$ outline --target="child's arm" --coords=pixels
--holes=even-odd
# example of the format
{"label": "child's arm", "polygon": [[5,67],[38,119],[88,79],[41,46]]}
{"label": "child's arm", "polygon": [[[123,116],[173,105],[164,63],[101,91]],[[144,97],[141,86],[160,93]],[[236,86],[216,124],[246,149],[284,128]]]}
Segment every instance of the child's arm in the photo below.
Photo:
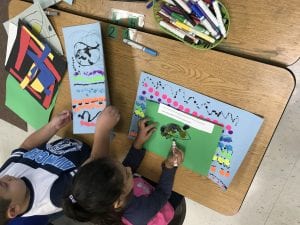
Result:
{"label": "child's arm", "polygon": [[25,150],[30,150],[43,144],[49,141],[57,132],[59,130],[63,127],[67,125],[71,120],[71,112],[67,110],[65,110],[59,114],[54,117],[50,122],[43,127],[36,131],[27,138],[25,140],[21,145],[20,148],[27,149]]}
{"label": "child's arm", "polygon": [[133,173],[135,173],[144,157],[145,153],[145,149],[143,149],[143,145],[151,136],[156,129],[156,127],[155,129],[156,123],[152,123],[151,125],[147,125],[147,122],[149,122],[149,118],[146,118],[142,119],[138,122],[139,132],[132,146],[124,160],[123,164],[126,168],[127,166],[131,167]]}
{"label": "child's arm", "polygon": [[94,136],[94,140],[90,157],[81,165],[83,165],[96,159],[97,159],[108,156],[109,153],[110,139],[111,132],[112,130],[118,122],[120,118],[119,110],[115,107],[113,106],[109,106],[105,108],[97,119],[96,124],[96,128]]}
{"label": "child's arm", "polygon": [[176,149],[174,155],[170,155],[167,159],[163,164],[162,169],[162,173],[160,177],[159,181],[154,191],[148,196],[144,195],[136,198],[131,202],[129,203],[132,208],[137,209],[134,211],[129,211],[123,216],[127,219],[133,224],[141,224],[145,221],[150,221],[161,209],[167,202],[171,194],[176,171],[176,167],[174,167],[174,163],[176,160],[179,166],[183,160],[183,155],[182,150]]}

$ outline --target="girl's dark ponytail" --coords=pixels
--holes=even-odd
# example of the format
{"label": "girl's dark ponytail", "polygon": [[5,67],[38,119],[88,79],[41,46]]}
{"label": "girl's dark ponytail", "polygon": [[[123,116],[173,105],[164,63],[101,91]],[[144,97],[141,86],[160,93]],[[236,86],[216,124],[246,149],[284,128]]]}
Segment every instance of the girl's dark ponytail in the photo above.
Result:
{"label": "girl's dark ponytail", "polygon": [[71,218],[81,222],[86,222],[90,220],[91,218],[91,213],[88,212],[83,208],[76,202],[71,202],[73,201],[69,198],[71,197],[66,197],[63,202],[63,207],[65,215],[66,215]]}
{"label": "girl's dark ponytail", "polygon": [[78,172],[74,177],[72,186],[69,192],[66,196],[63,202],[63,207],[65,215],[78,221],[83,222],[89,221],[101,225],[117,225],[121,224],[121,213],[114,209],[113,205],[119,198],[122,193],[122,191],[124,184],[124,180],[123,175],[119,168],[117,168],[114,160],[109,158],[104,158],[95,160],[81,167]]}

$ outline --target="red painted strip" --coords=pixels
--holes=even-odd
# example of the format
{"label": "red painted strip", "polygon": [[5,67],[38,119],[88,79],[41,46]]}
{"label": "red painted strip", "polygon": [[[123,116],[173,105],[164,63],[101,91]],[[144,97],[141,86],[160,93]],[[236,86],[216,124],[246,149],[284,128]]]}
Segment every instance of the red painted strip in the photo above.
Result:
{"label": "red painted strip", "polygon": [[20,83],[22,80],[22,78],[15,72],[13,68],[10,68],[10,72]]}
{"label": "red painted strip", "polygon": [[86,126],[90,127],[91,126],[95,126],[96,124],[97,123],[88,122],[81,120],[80,123],[81,126]]}
{"label": "red painted strip", "polygon": [[28,48],[29,42],[31,38],[30,36],[22,26],[20,36],[20,43],[19,50],[17,58],[15,65],[15,68],[19,71],[24,60],[24,58],[26,54]]}

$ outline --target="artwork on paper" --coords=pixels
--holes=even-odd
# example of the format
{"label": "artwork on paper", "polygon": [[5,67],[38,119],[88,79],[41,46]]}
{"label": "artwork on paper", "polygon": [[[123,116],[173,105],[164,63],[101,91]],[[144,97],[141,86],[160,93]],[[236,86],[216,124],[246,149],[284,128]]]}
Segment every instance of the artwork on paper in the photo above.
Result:
{"label": "artwork on paper", "polygon": [[58,37],[53,27],[42,8],[38,2],[36,2],[29,7],[13,18],[7,21],[3,24],[5,28],[7,33],[9,33],[9,24],[11,23],[15,25],[16,26],[18,26],[18,21],[21,20],[28,26],[30,27],[34,34],[38,34],[40,38],[40,39],[43,43],[47,43],[50,47],[52,49],[57,53],[61,55],[63,55],[63,51]]}
{"label": "artwork on paper", "polygon": [[67,57],[72,102],[73,118],[73,132],[77,134],[80,133],[94,133],[95,131],[96,119],[106,106],[108,101],[107,86],[104,61],[101,30],[100,23],[95,23],[93,24],[81,25],[63,28]]}
{"label": "artwork on paper", "polygon": [[207,121],[196,118],[186,113],[177,110],[164,104],[148,100],[146,101],[146,114],[150,121],[156,123],[157,131],[153,133],[148,141],[143,145],[146,149],[159,155],[166,158],[170,151],[173,139],[179,148],[183,150],[185,156],[183,164],[186,168],[191,170],[196,173],[207,176],[210,166],[212,157],[215,153],[222,131],[222,127]]}
{"label": "artwork on paper", "polygon": [[52,102],[65,71],[66,67],[66,63],[62,56],[57,55],[50,47],[47,43],[42,42],[39,37],[33,34],[29,27],[28,27],[19,20],[17,35],[15,41],[5,68],[20,84],[20,88],[27,90],[34,99],[39,102],[44,109],[48,109]]}
{"label": "artwork on paper", "polygon": [[222,188],[227,189],[242,162],[263,122],[263,118],[254,114],[204,95],[144,72],[142,72],[139,83],[133,111],[132,119],[129,131],[129,137],[134,138],[138,133],[137,121],[145,116],[146,108],[146,100],[149,99],[156,102],[166,104],[178,110],[192,115],[193,116],[210,121],[223,127],[223,132],[220,139],[209,170],[208,177]]}
{"label": "artwork on paper", "polygon": [[178,125],[180,124],[173,123],[169,123],[167,124],[163,124],[160,128],[160,130],[161,136],[165,138],[166,139],[187,140],[191,140],[191,138],[188,132],[188,130],[190,127],[190,126],[185,124],[182,126]]}

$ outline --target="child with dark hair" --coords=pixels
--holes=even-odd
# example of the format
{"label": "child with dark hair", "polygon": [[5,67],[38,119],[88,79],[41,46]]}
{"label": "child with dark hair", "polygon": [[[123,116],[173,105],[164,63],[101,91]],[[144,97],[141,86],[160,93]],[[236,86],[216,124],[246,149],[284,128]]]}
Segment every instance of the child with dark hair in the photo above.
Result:
{"label": "child with dark hair", "polygon": [[175,154],[170,154],[166,160],[162,163],[162,173],[158,183],[155,188],[139,176],[133,176],[145,156],[145,149],[142,148],[143,144],[147,141],[155,130],[155,123],[147,125],[148,119],[139,120],[139,133],[122,164],[111,158],[106,157],[90,162],[79,169],[78,173],[74,177],[73,184],[69,193],[66,197],[63,204],[64,212],[66,215],[78,221],[85,222],[89,221],[99,225],[120,225],[118,224],[135,225],[161,225],[168,224],[174,216],[174,210],[168,201],[171,195],[173,183],[176,171],[175,162],[179,165],[183,162],[183,154],[181,150],[176,147]]}
{"label": "child with dark hair", "polygon": [[91,151],[88,145],[74,139],[61,139],[51,143],[47,143],[56,133],[60,129],[68,124],[71,120],[71,113],[68,111],[64,111],[55,117],[46,125],[29,136],[18,149],[13,151],[10,157],[0,169],[0,225],[5,224],[11,219],[22,216],[28,218],[28,221],[37,221],[38,217],[33,216],[53,214],[61,211],[62,200],[66,190],[71,185],[73,177],[77,170],[82,164],[87,163],[95,159],[103,157],[108,153],[110,132],[119,120],[119,111],[114,107],[108,106],[97,119],[94,143]]}

